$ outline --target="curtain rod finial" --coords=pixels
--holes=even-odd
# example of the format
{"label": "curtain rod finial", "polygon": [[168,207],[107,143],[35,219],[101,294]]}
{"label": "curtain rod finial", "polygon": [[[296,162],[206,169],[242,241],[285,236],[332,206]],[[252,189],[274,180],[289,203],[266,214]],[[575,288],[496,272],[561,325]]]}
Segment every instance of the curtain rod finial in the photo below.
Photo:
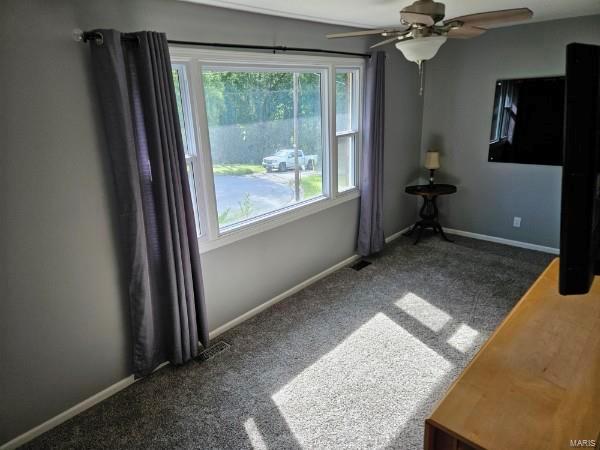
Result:
{"label": "curtain rod finial", "polygon": [[83,42],[84,33],[83,30],[79,29],[80,28],[76,28],[72,30],[72,37],[74,41],[79,42]]}
{"label": "curtain rod finial", "polygon": [[104,42],[103,35],[99,32],[94,31],[90,32],[83,31],[77,28],[72,30],[72,37],[74,41],[79,42],[87,43],[89,41],[93,41],[96,45],[101,46]]}

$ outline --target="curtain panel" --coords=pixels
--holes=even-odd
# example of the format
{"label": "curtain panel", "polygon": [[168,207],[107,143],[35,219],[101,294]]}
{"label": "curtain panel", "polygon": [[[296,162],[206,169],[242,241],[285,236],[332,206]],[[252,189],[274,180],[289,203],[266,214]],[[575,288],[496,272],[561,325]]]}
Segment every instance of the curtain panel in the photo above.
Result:
{"label": "curtain panel", "polygon": [[127,258],[127,275],[132,333],[134,374],[139,377],[148,374],[164,361],[180,365],[198,354],[198,340],[206,347],[209,341],[200,261],[192,203],[177,109],[167,40],[165,34],[152,32],[127,33],[127,39],[116,30],[93,30],[102,34],[102,40],[90,41],[92,65],[106,139],[106,148],[111,164],[118,200],[118,211]]}
{"label": "curtain panel", "polygon": [[365,102],[363,120],[363,151],[361,169],[361,190],[359,230],[357,248],[360,256],[367,256],[382,250],[385,243],[383,228],[383,180],[384,146],[385,96],[385,52],[375,52],[367,63],[365,94]]}

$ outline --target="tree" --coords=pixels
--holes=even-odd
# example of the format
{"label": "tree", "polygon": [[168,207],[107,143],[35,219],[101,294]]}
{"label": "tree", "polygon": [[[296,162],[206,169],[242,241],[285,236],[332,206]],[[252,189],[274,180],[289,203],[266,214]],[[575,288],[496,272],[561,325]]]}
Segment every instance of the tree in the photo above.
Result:
{"label": "tree", "polygon": [[[203,74],[204,91],[213,162],[217,164],[249,163],[260,164],[263,158],[283,148],[290,148],[293,143],[293,74],[289,72],[242,72],[205,70]],[[299,148],[308,153],[322,154],[320,74],[301,72],[299,76]]]}

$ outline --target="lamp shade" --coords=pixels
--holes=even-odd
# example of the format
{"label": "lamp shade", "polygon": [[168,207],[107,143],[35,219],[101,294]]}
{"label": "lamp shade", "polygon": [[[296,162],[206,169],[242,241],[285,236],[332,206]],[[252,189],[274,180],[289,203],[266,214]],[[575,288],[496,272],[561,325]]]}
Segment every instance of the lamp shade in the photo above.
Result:
{"label": "lamp shade", "polygon": [[427,151],[425,157],[425,161],[424,165],[426,169],[432,170],[439,169],[440,167],[439,157],[439,153],[436,151]]}
{"label": "lamp shade", "polygon": [[416,62],[428,60],[434,57],[441,46],[445,43],[447,38],[444,36],[429,36],[427,37],[421,37],[398,42],[395,44],[397,49],[401,51],[406,59],[413,62]]}

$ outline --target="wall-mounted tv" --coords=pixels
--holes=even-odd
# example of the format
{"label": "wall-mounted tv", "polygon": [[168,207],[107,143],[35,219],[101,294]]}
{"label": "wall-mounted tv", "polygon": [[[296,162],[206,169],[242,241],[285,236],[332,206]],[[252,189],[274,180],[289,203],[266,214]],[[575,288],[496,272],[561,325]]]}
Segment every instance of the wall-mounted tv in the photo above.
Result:
{"label": "wall-mounted tv", "polygon": [[562,165],[563,157],[562,153],[564,113],[565,77],[553,77],[499,80],[496,82],[490,140],[488,161],[495,162],[548,165]]}
{"label": "wall-mounted tv", "polygon": [[559,292],[564,295],[587,293],[596,275],[600,275],[600,46],[573,43],[567,46],[565,138],[564,145],[564,164],[562,176],[562,193]]}

